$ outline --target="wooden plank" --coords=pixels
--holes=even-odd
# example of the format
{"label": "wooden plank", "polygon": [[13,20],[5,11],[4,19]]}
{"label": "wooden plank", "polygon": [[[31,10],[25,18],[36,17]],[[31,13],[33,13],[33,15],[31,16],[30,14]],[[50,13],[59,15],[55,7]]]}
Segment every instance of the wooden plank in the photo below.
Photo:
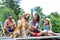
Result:
{"label": "wooden plank", "polygon": [[43,36],[39,37],[31,37],[19,38],[14,38],[17,40],[28,39],[51,39],[56,38],[60,38],[60,36]]}
{"label": "wooden plank", "polygon": [[20,38],[16,38],[4,37],[0,37],[0,39],[9,40],[28,40],[39,39],[54,39],[52,38],[56,39],[54,38],[60,38],[60,36],[42,36],[38,37],[30,37]]}
{"label": "wooden plank", "polygon": [[7,37],[0,37],[0,40],[15,40],[13,38]]}

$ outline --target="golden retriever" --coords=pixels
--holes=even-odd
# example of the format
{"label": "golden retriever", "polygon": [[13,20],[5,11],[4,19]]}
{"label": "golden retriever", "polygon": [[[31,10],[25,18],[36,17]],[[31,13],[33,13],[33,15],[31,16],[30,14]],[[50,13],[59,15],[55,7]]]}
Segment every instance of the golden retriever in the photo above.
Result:
{"label": "golden retriever", "polygon": [[26,13],[24,13],[23,17],[20,24],[13,33],[10,37],[13,38],[20,37],[18,36],[22,37],[20,36],[24,37],[28,36],[29,30],[29,18],[30,14]]}

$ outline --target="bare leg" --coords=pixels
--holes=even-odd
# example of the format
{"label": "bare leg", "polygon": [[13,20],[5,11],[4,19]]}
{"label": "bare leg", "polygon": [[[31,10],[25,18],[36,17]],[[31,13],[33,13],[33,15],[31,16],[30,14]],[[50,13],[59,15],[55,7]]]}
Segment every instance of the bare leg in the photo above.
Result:
{"label": "bare leg", "polygon": [[11,35],[10,38],[13,38],[13,35]]}
{"label": "bare leg", "polygon": [[12,38],[16,38],[17,37],[17,33],[13,34],[9,37]]}
{"label": "bare leg", "polygon": [[48,34],[48,36],[54,36],[52,34]]}
{"label": "bare leg", "polygon": [[52,34],[53,36],[57,36],[57,34],[51,31],[48,31],[48,34]]}
{"label": "bare leg", "polygon": [[16,27],[14,25],[13,30],[14,32],[16,28]]}
{"label": "bare leg", "polygon": [[33,35],[34,35],[34,32],[30,31],[28,32]]}
{"label": "bare leg", "polygon": [[29,33],[32,35],[34,35],[34,32],[32,32],[33,30],[34,29],[30,28]]}
{"label": "bare leg", "polygon": [[16,35],[15,34],[13,38],[16,38],[18,36]]}
{"label": "bare leg", "polygon": [[45,30],[43,31],[42,31],[39,33],[38,34],[39,36],[44,35],[48,32]]}
{"label": "bare leg", "polygon": [[9,32],[7,27],[4,27],[5,32],[9,33],[11,32]]}
{"label": "bare leg", "polygon": [[9,37],[14,38],[21,36],[20,35],[20,30],[16,30],[18,31],[14,31],[13,33],[14,34]]}

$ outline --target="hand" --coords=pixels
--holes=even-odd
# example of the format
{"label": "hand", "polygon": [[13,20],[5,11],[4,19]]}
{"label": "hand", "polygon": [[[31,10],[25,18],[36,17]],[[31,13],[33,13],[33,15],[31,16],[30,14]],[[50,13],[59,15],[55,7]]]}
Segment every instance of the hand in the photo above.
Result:
{"label": "hand", "polygon": [[38,28],[36,27],[38,26],[34,26],[34,29]]}
{"label": "hand", "polygon": [[8,26],[13,26],[13,24],[9,24]]}

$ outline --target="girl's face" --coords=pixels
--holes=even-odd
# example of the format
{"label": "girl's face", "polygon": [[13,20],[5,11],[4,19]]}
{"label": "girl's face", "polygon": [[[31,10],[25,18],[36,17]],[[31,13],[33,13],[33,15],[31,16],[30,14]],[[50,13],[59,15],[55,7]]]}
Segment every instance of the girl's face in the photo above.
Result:
{"label": "girl's face", "polygon": [[22,16],[19,16],[19,20],[23,19],[22,18]]}
{"label": "girl's face", "polygon": [[48,20],[45,20],[45,24],[49,24]]}

